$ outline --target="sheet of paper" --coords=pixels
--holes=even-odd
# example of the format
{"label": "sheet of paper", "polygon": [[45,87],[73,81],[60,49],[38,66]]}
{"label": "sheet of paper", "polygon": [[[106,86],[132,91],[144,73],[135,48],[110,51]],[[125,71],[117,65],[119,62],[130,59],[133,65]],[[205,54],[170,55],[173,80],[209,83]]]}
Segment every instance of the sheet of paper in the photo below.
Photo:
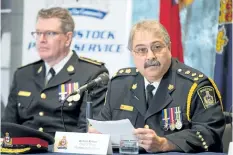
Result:
{"label": "sheet of paper", "polygon": [[120,135],[132,135],[133,133],[134,128],[129,119],[126,119],[114,121],[98,121],[90,119],[88,119],[89,122],[92,126],[94,128],[98,131],[104,134],[110,134],[113,147],[115,146],[119,146],[120,140]]}

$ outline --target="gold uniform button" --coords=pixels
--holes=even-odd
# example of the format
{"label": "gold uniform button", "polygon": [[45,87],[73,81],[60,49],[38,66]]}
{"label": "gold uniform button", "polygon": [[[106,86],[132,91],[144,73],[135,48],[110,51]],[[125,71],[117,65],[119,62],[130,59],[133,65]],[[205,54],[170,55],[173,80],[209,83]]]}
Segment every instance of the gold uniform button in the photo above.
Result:
{"label": "gold uniform button", "polygon": [[205,145],[204,148],[207,149],[208,149],[208,146]]}
{"label": "gold uniform button", "polygon": [[41,116],[44,116],[44,112],[39,112],[40,117]]}
{"label": "gold uniform button", "polygon": [[205,146],[206,144],[206,142],[201,143]]}
{"label": "gold uniform button", "polygon": [[67,104],[70,106],[72,106],[72,103]]}
{"label": "gold uniform button", "polygon": [[42,99],[46,99],[46,94],[44,93],[42,93],[41,96]]}
{"label": "gold uniform button", "polygon": [[40,126],[39,131],[43,132],[43,128],[41,127]]}

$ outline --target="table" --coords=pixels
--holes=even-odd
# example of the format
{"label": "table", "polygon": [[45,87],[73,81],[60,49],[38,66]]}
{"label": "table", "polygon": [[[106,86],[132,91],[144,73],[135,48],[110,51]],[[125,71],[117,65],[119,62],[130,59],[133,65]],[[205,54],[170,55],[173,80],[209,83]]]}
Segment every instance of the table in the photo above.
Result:
{"label": "table", "polygon": [[[188,153],[172,152],[169,152],[165,153],[158,153],[156,154],[163,155],[195,155],[193,154],[198,155],[228,155],[225,153],[217,153],[211,152],[195,153]],[[74,153],[55,153],[51,152],[49,153],[43,153],[37,154],[39,153],[35,154],[27,154],[30,155],[78,155]],[[120,155],[119,153],[115,153],[112,155]],[[142,155],[144,154],[139,154]],[[146,155],[145,153],[144,155]]]}

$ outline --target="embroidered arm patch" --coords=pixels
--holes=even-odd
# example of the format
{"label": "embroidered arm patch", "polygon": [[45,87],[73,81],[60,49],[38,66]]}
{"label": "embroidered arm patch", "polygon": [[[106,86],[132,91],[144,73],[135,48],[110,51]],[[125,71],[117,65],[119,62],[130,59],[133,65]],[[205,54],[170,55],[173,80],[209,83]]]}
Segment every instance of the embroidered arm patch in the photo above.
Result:
{"label": "embroidered arm patch", "polygon": [[205,87],[201,87],[200,90],[199,88],[197,92],[204,107],[206,109],[210,107],[215,104],[216,104],[216,100],[214,88],[210,86],[203,86]]}

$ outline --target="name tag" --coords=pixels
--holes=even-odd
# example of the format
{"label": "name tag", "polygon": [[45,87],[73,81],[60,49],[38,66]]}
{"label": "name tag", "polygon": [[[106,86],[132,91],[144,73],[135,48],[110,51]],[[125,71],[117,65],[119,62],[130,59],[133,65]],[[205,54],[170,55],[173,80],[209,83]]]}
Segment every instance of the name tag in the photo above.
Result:
{"label": "name tag", "polygon": [[123,103],[120,107],[121,110],[132,111],[133,111],[134,106],[133,108],[133,106],[123,105]]}
{"label": "name tag", "polygon": [[54,151],[55,152],[69,153],[86,154],[105,154],[112,154],[112,148],[110,140],[110,135],[106,134],[97,134],[85,133],[65,132],[56,132],[55,136]]}
{"label": "name tag", "polygon": [[19,91],[18,94],[18,96],[24,96],[29,97],[31,94],[31,92],[25,91]]}

